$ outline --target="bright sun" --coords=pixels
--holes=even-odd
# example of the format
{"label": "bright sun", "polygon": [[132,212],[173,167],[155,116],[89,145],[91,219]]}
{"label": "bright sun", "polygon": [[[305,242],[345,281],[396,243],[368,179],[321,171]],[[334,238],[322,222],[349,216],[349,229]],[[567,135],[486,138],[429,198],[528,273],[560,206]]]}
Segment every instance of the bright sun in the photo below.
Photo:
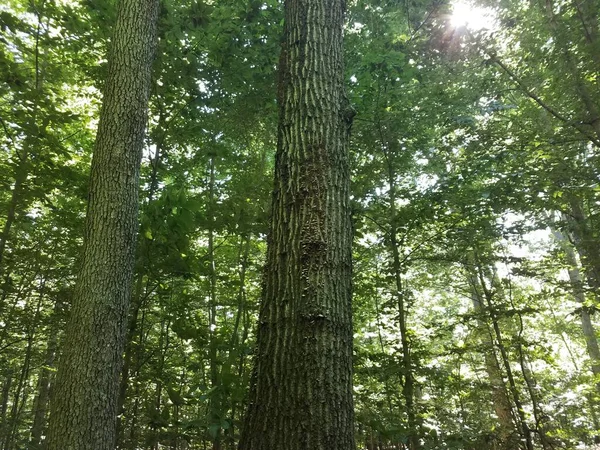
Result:
{"label": "bright sun", "polygon": [[493,9],[474,6],[471,2],[459,0],[452,3],[452,9],[451,22],[454,27],[467,27],[473,30],[492,30],[497,27],[495,14]]}

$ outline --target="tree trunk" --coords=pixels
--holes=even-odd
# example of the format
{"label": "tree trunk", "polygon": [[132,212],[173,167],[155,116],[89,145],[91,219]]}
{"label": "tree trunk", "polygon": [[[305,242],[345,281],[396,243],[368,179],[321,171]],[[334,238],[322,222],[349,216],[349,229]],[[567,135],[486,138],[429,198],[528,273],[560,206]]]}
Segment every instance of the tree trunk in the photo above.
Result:
{"label": "tree trunk", "polygon": [[19,162],[15,170],[14,178],[15,182],[12,190],[6,218],[4,225],[0,234],[0,277],[2,277],[5,267],[4,255],[10,235],[12,227],[17,217],[17,211],[21,202],[25,183],[29,175],[30,163],[30,148],[37,146],[35,141],[40,135],[40,131],[38,128],[38,117],[39,105],[38,98],[43,98],[43,94],[41,90],[42,84],[42,77],[40,59],[41,54],[40,49],[40,43],[44,27],[42,25],[42,17],[38,8],[34,8],[37,21],[35,34],[34,61],[35,70],[34,73],[35,78],[34,83],[36,95],[33,104],[32,114],[30,120],[32,130],[35,130],[24,140],[24,148],[20,153],[16,150],[16,155]]}
{"label": "tree trunk", "polygon": [[[124,428],[125,416],[125,403],[129,386],[130,371],[136,348],[141,344],[135,342],[135,336],[137,332],[140,309],[144,306],[147,295],[144,295],[144,284],[151,258],[152,241],[144,236],[144,229],[138,237],[138,258],[135,270],[135,283],[130,308],[126,339],[126,346],[119,388],[117,431],[117,448],[124,448],[125,432]],[[163,130],[161,138],[157,140],[155,154],[149,161],[152,168],[149,189],[145,202],[142,207],[150,205],[158,188],[158,170],[163,154],[164,137],[167,131],[166,119],[162,109],[159,109],[159,116],[157,128]]]}
{"label": "tree trunk", "polygon": [[285,5],[285,29],[280,63],[278,147],[271,223],[257,336],[257,350],[248,407],[240,444],[240,450],[305,450],[352,450],[354,446],[352,383],[351,253],[352,233],[350,220],[348,135],[353,113],[343,92],[343,48],[342,39],[344,4],[343,0],[286,0]]}
{"label": "tree trunk", "polygon": [[[58,319],[53,317],[53,324],[48,338],[48,342],[44,361],[44,365],[41,369],[38,382],[38,393],[34,403],[34,418],[31,430],[30,449],[41,449],[43,444],[42,437],[46,427],[47,411],[52,373],[56,356],[58,341],[57,335],[58,333]],[[54,309],[55,316],[60,308],[58,301]]]}
{"label": "tree trunk", "polygon": [[512,450],[515,446],[515,441],[518,440],[518,434],[513,417],[512,406],[505,384],[502,371],[494,349],[493,337],[484,318],[485,308],[480,297],[477,287],[478,283],[476,278],[472,277],[470,282],[472,293],[472,301],[475,312],[481,317],[478,320],[478,326],[481,332],[481,338],[485,351],[484,356],[485,368],[491,388],[492,400],[494,411],[497,417],[499,426],[498,430],[501,450]]}
{"label": "tree trunk", "polygon": [[400,258],[398,235],[396,201],[396,189],[395,174],[389,154],[387,154],[389,195],[390,199],[390,213],[391,219],[389,249],[392,257],[392,274],[394,278],[394,290],[393,294],[396,299],[398,310],[398,319],[402,352],[401,364],[403,368],[404,381],[402,391],[405,402],[408,430],[408,444],[410,450],[419,450],[421,446],[418,434],[417,417],[414,404],[415,380],[413,371],[412,354],[407,325],[408,307],[402,279],[402,264]]}
{"label": "tree trunk", "polygon": [[478,263],[477,266],[477,276],[482,294],[478,296],[482,303],[484,302],[491,322],[493,334],[492,336],[499,351],[508,382],[508,386],[516,409],[516,413],[524,445],[527,450],[533,450],[533,443],[530,429],[527,423],[525,412],[521,398],[510,363],[503,337],[501,332],[498,318],[491,300],[495,294],[495,291],[489,288],[486,284],[483,267]]}
{"label": "tree trunk", "polygon": [[46,280],[42,279],[40,283],[39,296],[33,318],[27,330],[27,345],[19,378],[17,384],[12,405],[10,417],[7,423],[9,424],[7,435],[6,433],[3,449],[8,450],[12,448],[13,441],[18,433],[19,427],[20,416],[28,396],[29,376],[31,365],[32,354],[34,346],[35,336],[38,327],[45,291]]}
{"label": "tree trunk", "polygon": [[212,442],[212,450],[221,450],[221,434],[222,394],[218,388],[220,384],[220,377],[218,359],[217,314],[217,276],[215,258],[215,247],[214,243],[215,231],[215,191],[216,185],[215,174],[215,157],[211,156],[209,160],[209,173],[207,214],[209,223],[208,232],[208,242],[209,284],[208,288],[209,294],[209,306],[208,310],[209,324],[209,352],[210,378],[211,388],[215,389],[210,397],[209,406],[209,421],[210,427],[216,427],[214,434],[211,434]]}
{"label": "tree trunk", "polygon": [[[587,351],[591,361],[591,368],[595,377],[600,377],[600,349],[597,337],[590,314],[590,309],[586,307],[584,286],[579,269],[576,256],[568,240],[564,234],[557,230],[552,230],[553,234],[556,239],[565,253],[568,270],[569,279],[575,300],[582,306],[580,314],[582,329],[586,343]],[[600,391],[600,385],[597,385],[598,390]]]}
{"label": "tree trunk", "polygon": [[0,277],[3,273],[4,269],[4,255],[7,243],[9,239],[11,229],[16,217],[17,206],[19,205],[22,194],[23,185],[27,178],[28,172],[28,167],[29,159],[27,151],[23,151],[19,156],[19,163],[17,168],[16,168],[15,181],[12,192],[6,219],[1,233],[0,234]]}
{"label": "tree trunk", "polygon": [[144,137],[158,10],[158,0],[122,0],[119,4],[100,119],[92,165],[85,239],[82,263],[73,299],[73,303],[51,403],[48,443],[49,450],[113,450],[115,442],[118,389],[123,354],[135,251],[137,225],[139,170]]}
{"label": "tree trunk", "polygon": [[[237,378],[241,384],[243,379],[242,374],[244,361],[242,347],[244,342],[240,338],[240,326],[246,313],[247,306],[246,289],[246,272],[249,261],[250,241],[250,237],[244,234],[240,238],[240,244],[238,260],[238,272],[240,285],[237,296],[238,305],[233,328],[229,345],[229,350],[226,363],[222,370],[224,379],[226,375],[230,380],[234,371],[237,372]],[[229,428],[226,432],[227,443],[233,448],[235,447],[236,417],[238,402],[232,398],[230,417],[231,422]],[[239,360],[240,366],[236,368],[236,360]],[[241,333],[245,333],[244,329]]]}
{"label": "tree trunk", "polygon": [[2,374],[4,378],[2,386],[2,395],[0,401],[0,436],[5,436],[8,432],[7,428],[8,424],[7,425],[6,417],[8,409],[8,405],[10,397],[10,393],[12,385],[14,373],[14,369],[9,367]]}

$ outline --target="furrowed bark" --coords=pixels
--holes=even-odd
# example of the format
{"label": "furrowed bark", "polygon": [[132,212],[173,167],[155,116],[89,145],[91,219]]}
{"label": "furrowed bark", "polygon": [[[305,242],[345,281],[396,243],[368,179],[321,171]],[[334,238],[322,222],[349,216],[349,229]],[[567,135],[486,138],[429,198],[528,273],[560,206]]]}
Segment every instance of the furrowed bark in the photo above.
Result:
{"label": "furrowed bark", "polygon": [[285,31],[280,62],[279,104],[280,111],[273,206],[257,340],[257,349],[248,406],[240,446],[240,450],[326,450],[354,450],[353,402],[352,397],[351,232],[349,198],[349,163],[347,140],[353,113],[344,95],[343,82],[343,50],[342,37],[344,6],[343,0],[287,0],[285,4]]}
{"label": "furrowed bark", "polygon": [[127,325],[127,316],[134,264],[137,224],[139,171],[146,125],[148,100],[159,6],[157,0],[121,0],[119,4],[98,131],[92,165],[82,264],[77,282],[51,404],[48,443],[48,450],[113,450],[115,445],[118,389]]}

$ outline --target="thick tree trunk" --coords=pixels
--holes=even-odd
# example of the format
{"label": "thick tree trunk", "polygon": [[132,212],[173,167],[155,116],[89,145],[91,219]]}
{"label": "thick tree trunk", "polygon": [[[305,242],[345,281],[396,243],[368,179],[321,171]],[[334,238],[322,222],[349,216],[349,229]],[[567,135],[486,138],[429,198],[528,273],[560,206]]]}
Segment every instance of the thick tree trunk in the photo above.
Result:
{"label": "thick tree trunk", "polygon": [[118,11],[99,126],[93,158],[82,265],[77,283],[51,405],[48,444],[49,450],[113,450],[115,443],[118,390],[124,345],[136,243],[139,171],[147,114],[147,110],[158,10],[158,0],[120,0]]}
{"label": "thick tree trunk", "polygon": [[[126,340],[126,346],[119,388],[117,431],[117,448],[124,448],[125,434],[125,405],[129,384],[131,367],[136,350],[140,343],[135,341],[135,336],[137,332],[139,314],[148,296],[144,294],[144,280],[147,274],[149,262],[151,258],[152,241],[145,237],[143,229],[138,238],[138,257],[135,270],[135,280],[129,316]],[[158,128],[163,130],[162,137],[157,140],[155,153],[149,162],[152,167],[149,190],[143,207],[151,204],[158,189],[158,168],[164,153],[163,148],[167,122],[161,108],[159,112]]]}
{"label": "thick tree trunk", "polygon": [[342,39],[344,4],[342,0],[287,0],[285,4],[285,32],[280,63],[280,115],[271,229],[269,239],[261,310],[259,318],[256,356],[248,407],[240,444],[240,450],[343,450],[353,450],[354,444],[352,382],[351,253],[352,236],[349,201],[349,163],[347,140],[353,113],[343,92],[343,50]]}

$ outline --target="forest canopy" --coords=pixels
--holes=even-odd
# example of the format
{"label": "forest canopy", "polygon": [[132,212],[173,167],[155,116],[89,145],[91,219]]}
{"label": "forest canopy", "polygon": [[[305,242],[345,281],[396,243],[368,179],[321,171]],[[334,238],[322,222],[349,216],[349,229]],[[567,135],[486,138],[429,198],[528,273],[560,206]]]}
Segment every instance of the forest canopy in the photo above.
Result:
{"label": "forest canopy", "polygon": [[338,450],[514,450],[593,449],[600,444],[600,62],[600,0],[110,0],[7,0],[0,5],[0,449],[89,449]]}

